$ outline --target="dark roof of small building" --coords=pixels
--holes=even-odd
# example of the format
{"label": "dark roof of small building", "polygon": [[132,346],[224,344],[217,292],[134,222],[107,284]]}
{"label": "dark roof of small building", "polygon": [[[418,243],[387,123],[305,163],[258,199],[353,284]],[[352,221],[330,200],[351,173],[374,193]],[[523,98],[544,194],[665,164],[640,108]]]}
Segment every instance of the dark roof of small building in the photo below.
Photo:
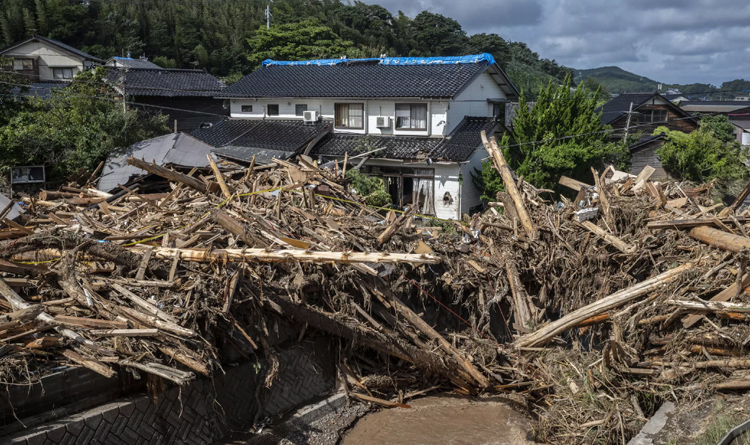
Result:
{"label": "dark roof of small building", "polygon": [[691,100],[687,101],[683,101],[679,104],[682,106],[687,105],[709,105],[732,106],[736,106],[739,108],[747,107],[750,106],[750,101],[742,101],[728,100],[724,101],[718,100]]}
{"label": "dark roof of small building", "polygon": [[650,93],[623,93],[612,99],[597,110],[602,112],[601,120],[605,125],[613,122],[628,112],[630,108],[630,104],[633,103],[633,110],[659,93],[652,92]]}
{"label": "dark roof of small building", "polygon": [[138,58],[136,59],[128,57],[112,57],[106,62],[106,66],[130,68],[155,69],[163,69],[159,66],[145,58]]}
{"label": "dark roof of small building", "polygon": [[20,97],[38,97],[44,99],[49,98],[53,89],[64,88],[71,84],[69,81],[46,81],[44,82],[40,82],[32,83],[28,85],[27,91],[23,92],[21,87],[14,87],[11,93]]}
{"label": "dark roof of small building", "polygon": [[623,93],[618,96],[613,98],[595,111],[602,112],[601,120],[603,124],[607,125],[612,123],[623,116],[627,115],[630,109],[630,104],[633,103],[633,111],[642,105],[653,98],[659,97],[667,101],[670,108],[677,114],[681,115],[686,118],[690,118],[690,114],[673,103],[665,96],[657,92],[649,93]]}
{"label": "dark roof of small building", "polygon": [[321,122],[315,123],[305,123],[301,121],[234,119],[226,119],[206,128],[198,129],[190,133],[195,137],[214,147],[213,152],[219,156],[225,157],[230,159],[249,162],[255,155],[257,163],[269,162],[274,157],[284,159],[306,147],[315,138],[325,132],[330,128],[328,123]]}
{"label": "dark roof of small building", "polygon": [[8,46],[0,51],[2,53],[33,40],[39,40],[49,44],[57,46],[67,51],[83,58],[89,60],[99,63],[103,63],[103,60],[57,40],[56,40],[38,35],[32,35],[32,36]]}
{"label": "dark roof of small building", "polygon": [[661,140],[666,140],[668,136],[664,133],[659,133],[661,134],[641,137],[639,141],[629,146],[629,150],[632,151],[636,150],[650,144],[650,143],[655,142]]}
{"label": "dark roof of small building", "polygon": [[178,69],[151,69],[131,68],[127,70],[109,67],[108,72],[108,79],[117,86],[121,83],[121,79],[124,77],[126,94],[130,96],[193,97],[214,97],[220,95],[226,87],[223,82],[204,70]]}
{"label": "dark roof of small building", "polygon": [[480,133],[483,129],[490,135],[497,124],[493,117],[466,117],[448,137],[444,138],[359,135],[332,133],[326,136],[312,150],[311,155],[341,156],[348,152],[350,156],[369,152],[375,150],[380,150],[370,155],[374,157],[393,159],[416,159],[429,157],[434,160],[446,160],[459,162],[466,161],[482,144]]}
{"label": "dark roof of small building", "polygon": [[221,97],[294,97],[317,98],[321,97],[350,98],[396,97],[449,98],[459,93],[467,83],[491,66],[500,86],[510,95],[516,96],[518,92],[489,54],[451,58],[402,58],[329,60],[294,62],[265,61],[263,66],[226,89]]}

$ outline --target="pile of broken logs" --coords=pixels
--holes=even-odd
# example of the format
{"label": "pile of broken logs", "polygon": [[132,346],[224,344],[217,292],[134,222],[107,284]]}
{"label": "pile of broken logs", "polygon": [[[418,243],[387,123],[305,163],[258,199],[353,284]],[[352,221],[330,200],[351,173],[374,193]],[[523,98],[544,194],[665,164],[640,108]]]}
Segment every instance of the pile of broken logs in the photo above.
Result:
{"label": "pile of broken logs", "polygon": [[216,376],[230,360],[261,357],[267,365],[264,384],[271,386],[279,366],[271,339],[280,322],[302,328],[298,336],[321,335],[341,342],[338,370],[351,397],[382,406],[403,406],[408,399],[439,389],[466,394],[501,392],[524,403],[539,416],[538,439],[556,443],[618,442],[633,436],[664,399],[688,400],[706,392],[750,389],[750,360],[745,351],[750,335],[747,211],[740,206],[750,192],[750,184],[729,207],[716,206],[709,198],[712,184],[698,186],[650,181],[650,167],[634,178],[614,171],[594,172],[591,185],[563,177],[560,183],[578,193],[574,200],[550,201],[554,196],[515,177],[493,139],[485,145],[507,188],[485,212],[455,223],[417,215],[413,209],[401,212],[370,208],[351,190],[345,178],[347,164],[324,170],[309,158],[245,167],[210,160],[211,170],[180,172],[132,157],[127,162],[150,173],[113,194],[97,191],[87,180],[20,199],[25,212],[17,222],[2,218],[0,247],[0,382],[30,382],[62,366],[82,366],[109,377],[122,373],[144,373],[182,386],[199,375]]}

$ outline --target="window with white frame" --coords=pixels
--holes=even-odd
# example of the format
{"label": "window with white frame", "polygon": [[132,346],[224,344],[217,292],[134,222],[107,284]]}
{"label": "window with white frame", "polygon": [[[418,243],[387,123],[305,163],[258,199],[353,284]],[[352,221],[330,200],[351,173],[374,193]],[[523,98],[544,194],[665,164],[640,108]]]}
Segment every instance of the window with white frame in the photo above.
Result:
{"label": "window with white frame", "polygon": [[335,104],[335,125],[337,128],[356,129],[364,129],[364,104],[360,103],[345,103],[343,104]]}
{"label": "window with white frame", "polygon": [[427,104],[396,104],[396,129],[407,130],[427,130]]}
{"label": "window with white frame", "polygon": [[53,78],[55,79],[64,80],[68,80],[73,78],[73,68],[53,68]]}

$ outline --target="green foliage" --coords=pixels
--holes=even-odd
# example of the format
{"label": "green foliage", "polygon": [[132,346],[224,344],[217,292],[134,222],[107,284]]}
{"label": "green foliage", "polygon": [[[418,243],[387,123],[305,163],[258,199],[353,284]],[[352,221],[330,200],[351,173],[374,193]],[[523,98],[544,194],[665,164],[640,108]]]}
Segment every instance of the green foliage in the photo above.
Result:
{"label": "green foliage", "polygon": [[484,160],[482,163],[482,169],[473,169],[475,170],[472,174],[472,180],[475,187],[482,191],[481,199],[485,201],[496,201],[497,193],[505,190],[505,187],[499,173],[495,169],[491,160]]}
{"label": "green foliage", "polygon": [[415,38],[415,47],[410,55],[431,56],[453,56],[460,55],[466,48],[468,40],[465,32],[457,21],[439,14],[423,11],[415,17],[411,24],[414,40]]}
{"label": "green foliage", "polygon": [[749,155],[734,138],[732,125],[726,116],[703,117],[697,131],[687,134],[677,131],[670,130],[666,127],[658,127],[653,134],[665,133],[668,137],[668,141],[656,152],[659,156],[662,164],[669,173],[677,178],[700,182],[708,181],[715,178],[726,180],[744,179],[748,177],[748,170],[742,161],[747,161]]}
{"label": "green foliage", "polygon": [[492,54],[496,61],[502,66],[506,66],[512,59],[510,48],[508,44],[503,38],[496,34],[487,34],[483,33],[470,36],[465,46],[465,52],[471,54],[488,53]]}
{"label": "green foliage", "polygon": [[338,58],[342,56],[351,56],[354,51],[353,43],[342,39],[335,34],[331,28],[321,25],[316,19],[309,19],[296,23],[292,23],[273,26],[269,29],[260,28],[254,37],[247,40],[251,50],[248,59],[253,66],[259,66],[264,59],[287,60],[303,60],[321,58]]}
{"label": "green foliage", "polygon": [[170,68],[176,68],[177,66],[177,62],[173,59],[169,59],[166,57],[162,56],[158,56],[153,58],[152,62],[160,67],[169,69]]}
{"label": "green foliage", "polygon": [[0,127],[0,168],[6,168],[12,165],[44,164],[48,166],[48,177],[62,177],[81,168],[92,170],[114,150],[169,131],[166,125],[166,116],[144,117],[134,110],[124,112],[121,105],[107,99],[112,96],[110,86],[103,81],[105,73],[102,67],[92,71],[80,73],[65,90],[56,90],[49,100],[36,100],[9,119],[6,126]]}
{"label": "green foliage", "polygon": [[[591,166],[600,169],[607,163],[615,163],[621,168],[627,165],[629,153],[624,144],[615,144],[608,141],[609,135],[596,112],[597,94],[589,95],[584,85],[571,92],[571,80],[569,75],[560,87],[556,87],[551,83],[541,91],[534,107],[530,109],[526,98],[522,95],[514,124],[514,132],[505,135],[500,143],[507,161],[517,174],[537,187],[553,189],[562,174],[580,180],[590,180]],[[483,175],[487,184],[496,184],[495,174],[490,164],[484,164]]]}
{"label": "green foliage", "polygon": [[346,177],[351,183],[352,188],[365,199],[366,204],[371,206],[382,207],[391,204],[391,197],[387,190],[383,181],[381,178],[367,176],[358,171],[358,170],[347,170]]}

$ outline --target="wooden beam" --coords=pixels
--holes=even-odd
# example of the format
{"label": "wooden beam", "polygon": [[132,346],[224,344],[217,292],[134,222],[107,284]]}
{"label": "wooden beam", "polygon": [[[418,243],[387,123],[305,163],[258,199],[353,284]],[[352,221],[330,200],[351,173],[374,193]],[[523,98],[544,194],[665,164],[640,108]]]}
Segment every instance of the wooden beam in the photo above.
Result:
{"label": "wooden beam", "polygon": [[694,268],[693,263],[687,263],[625,289],[621,290],[577,310],[557,320],[546,325],[535,332],[520,338],[513,344],[517,347],[530,347],[541,346],[547,343],[559,334],[572,327],[576,326],[583,321],[639,298],[679,278],[684,272]]}
{"label": "wooden beam", "polygon": [[223,194],[228,199],[232,197],[232,193],[230,191],[218,166],[212,158],[211,154],[207,154],[207,158],[210,165],[212,169]]}
{"label": "wooden beam", "polygon": [[[707,301],[714,302],[725,302],[737,295],[738,282],[731,285]],[[693,314],[683,318],[682,322],[685,329],[690,328],[700,320],[702,316],[698,314]],[[740,281],[739,285],[744,290],[750,283],[750,274],[746,274]]]}
{"label": "wooden beam", "polygon": [[562,185],[571,189],[575,191],[579,191],[583,189],[589,189],[593,190],[594,186],[589,185],[580,181],[570,178],[566,176],[561,176],[558,182],[558,184]]}
{"label": "wooden beam", "polygon": [[710,227],[703,226],[701,227],[696,227],[690,231],[690,236],[702,242],[714,247],[733,252],[738,253],[745,249],[750,248],[750,238],[729,233]]}
{"label": "wooden beam", "polygon": [[102,329],[106,328],[117,329],[126,329],[128,326],[127,322],[119,321],[95,319],[61,315],[57,315],[53,320],[57,323],[68,326],[74,326],[82,328],[89,328]]}
{"label": "wooden beam", "polygon": [[182,183],[202,193],[207,193],[207,186],[200,180],[149,162],[131,157],[126,161],[130,165],[139,168],[148,172],[175,182]]}
{"label": "wooden beam", "polygon": [[583,221],[580,225],[601,238],[608,243],[622,252],[626,254],[632,253],[636,247],[629,245],[617,237],[607,232],[590,221]]}
{"label": "wooden beam", "polygon": [[[673,228],[671,229],[683,229],[706,226],[716,225],[716,218],[705,218],[703,219],[683,219],[660,221],[652,221],[647,224],[647,228],[652,230]],[[750,222],[750,217],[737,217],[736,220],[740,223],[745,223]],[[723,219],[718,219],[723,224],[732,224],[735,222],[730,218]]]}
{"label": "wooden beam", "polygon": [[[209,250],[154,247],[154,254],[157,258],[166,259],[173,259],[176,254],[182,260],[200,262],[224,261],[233,262],[255,261],[266,262],[302,262],[325,263],[331,262],[348,264],[353,263],[411,264],[416,265],[440,263],[440,258],[434,255],[422,254],[389,253],[369,252],[328,252],[293,250],[283,250],[269,251],[257,248],[249,249],[219,249]],[[133,246],[132,250],[139,251],[145,248],[141,246]]]}
{"label": "wooden beam", "polygon": [[536,229],[528,213],[523,196],[522,196],[515,183],[511,169],[505,160],[500,150],[494,137],[488,139],[485,131],[481,131],[481,137],[484,144],[493,161],[495,167],[500,174],[506,189],[513,199],[521,223],[528,237],[532,239],[536,239],[537,235]]}

